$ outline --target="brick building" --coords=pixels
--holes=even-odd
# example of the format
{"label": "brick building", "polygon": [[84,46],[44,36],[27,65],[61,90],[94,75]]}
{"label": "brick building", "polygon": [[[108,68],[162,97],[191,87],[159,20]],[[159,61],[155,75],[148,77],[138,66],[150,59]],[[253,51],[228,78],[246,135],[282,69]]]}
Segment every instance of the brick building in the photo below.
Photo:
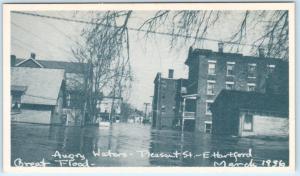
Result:
{"label": "brick building", "polygon": [[182,114],[182,94],[186,94],[187,79],[173,79],[174,71],[170,68],[169,73],[167,78],[162,77],[161,73],[157,73],[154,82],[154,93],[152,105],[153,118],[152,121],[152,127],[159,129],[164,128],[175,128],[176,126],[180,126],[180,121]]}
{"label": "brick building", "polygon": [[[264,93],[268,90],[275,92],[288,92],[288,62],[273,58],[264,57],[264,51],[259,49],[259,56],[243,56],[242,54],[234,53],[227,53],[223,52],[223,44],[219,43],[219,51],[215,52],[211,50],[201,49],[194,49],[190,48],[188,57],[185,63],[189,68],[187,90],[188,94],[195,94],[199,97],[194,105],[196,129],[202,132],[211,133],[212,129],[212,114],[210,110],[210,106],[214,101],[218,94],[224,89],[230,90],[251,91],[262,93]],[[276,69],[278,74],[273,74]]]}

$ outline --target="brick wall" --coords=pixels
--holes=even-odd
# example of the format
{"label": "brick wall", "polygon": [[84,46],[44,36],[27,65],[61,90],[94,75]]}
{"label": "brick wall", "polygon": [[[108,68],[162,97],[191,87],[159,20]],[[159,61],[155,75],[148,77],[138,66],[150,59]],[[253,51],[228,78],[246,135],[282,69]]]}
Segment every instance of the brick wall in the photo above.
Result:
{"label": "brick wall", "polygon": [[[212,122],[212,116],[206,114],[206,104],[207,100],[212,102],[216,98],[220,91],[226,88],[226,82],[234,82],[234,90],[248,91],[248,83],[256,85],[255,91],[265,93],[266,89],[266,80],[269,74],[267,66],[270,65],[278,65],[286,63],[277,59],[242,56],[241,54],[221,53],[214,52],[207,50],[202,50],[206,52],[203,52],[197,48],[194,52],[189,54],[189,57],[186,63],[189,67],[189,84],[188,94],[193,94],[197,88],[197,92],[200,96],[200,99],[197,100],[196,107],[196,129],[202,132],[206,131],[205,130],[205,122]],[[214,95],[207,95],[207,80],[215,81],[215,91]],[[248,78],[248,64],[256,64],[255,78]],[[208,61],[215,61],[215,75],[208,75]],[[234,76],[227,76],[227,62],[234,63]],[[197,86],[191,84],[195,82],[198,81]],[[286,74],[289,71],[285,70]]]}
{"label": "brick wall", "polygon": [[176,98],[176,80],[172,79],[162,79],[161,82],[160,90],[161,90],[160,94],[161,102],[160,110],[161,114],[161,126],[162,128],[166,127],[167,128],[171,128],[173,124],[173,120],[175,120],[175,116]]}
{"label": "brick wall", "polygon": [[153,114],[153,127],[160,129],[163,128],[172,128],[174,124],[175,122],[176,124],[176,107],[177,93],[177,89],[178,79],[160,78],[157,76],[154,82],[155,83],[154,90],[153,104],[152,108],[154,113]]}

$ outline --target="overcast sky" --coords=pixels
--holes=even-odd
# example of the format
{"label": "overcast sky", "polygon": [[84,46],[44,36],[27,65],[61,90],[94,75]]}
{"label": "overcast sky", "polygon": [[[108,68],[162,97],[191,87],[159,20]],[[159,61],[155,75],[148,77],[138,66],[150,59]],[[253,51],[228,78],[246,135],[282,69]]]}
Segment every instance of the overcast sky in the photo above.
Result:
{"label": "overcast sky", "polygon": [[[146,41],[145,40],[142,33],[138,33],[134,31],[130,31],[130,56],[134,79],[132,90],[128,101],[136,107],[142,110],[144,107],[144,102],[151,103],[154,90],[153,85],[153,81],[157,72],[162,72],[163,76],[167,77],[168,69],[171,68],[175,70],[175,78],[187,78],[188,67],[183,64],[187,57],[189,47],[191,46],[192,42],[188,42],[180,47],[170,50],[169,36],[157,35]],[[36,53],[37,59],[46,60],[74,61],[72,58],[71,47],[74,47],[76,40],[80,40],[80,33],[85,26],[79,23],[69,22],[52,19],[42,18],[17,14],[11,14],[11,24],[11,54],[15,55],[19,58],[29,58],[31,52]],[[239,20],[242,16],[233,15],[226,19],[213,30],[210,31],[208,37],[220,40],[225,40],[235,29],[233,27]],[[88,20],[88,16],[83,13],[74,15],[74,12],[53,11],[51,12],[32,12],[40,14],[60,17],[81,19]],[[136,12],[132,21],[130,21],[129,26],[136,27],[147,17],[153,12]],[[213,42],[205,41],[201,48],[217,50],[217,42]],[[243,53],[249,56],[249,49],[244,49]]]}

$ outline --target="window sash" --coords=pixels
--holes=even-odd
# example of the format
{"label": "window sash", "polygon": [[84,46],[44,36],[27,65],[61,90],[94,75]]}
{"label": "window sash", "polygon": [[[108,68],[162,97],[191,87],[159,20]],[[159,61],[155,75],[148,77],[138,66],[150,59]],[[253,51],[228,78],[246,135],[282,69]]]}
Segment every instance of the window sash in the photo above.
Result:
{"label": "window sash", "polygon": [[68,94],[66,100],[68,108],[71,104],[71,94]]}
{"label": "window sash", "polygon": [[273,73],[275,68],[275,65],[271,64],[267,65],[267,70],[268,74]]}
{"label": "window sash", "polygon": [[226,84],[226,89],[229,90],[233,90],[234,88],[234,84]]}
{"label": "window sash", "polygon": [[210,109],[210,107],[213,102],[212,100],[207,100],[206,103],[206,115],[211,115],[212,113]]}
{"label": "window sash", "polygon": [[248,91],[255,91],[256,87],[256,85],[254,84],[248,84]]}
{"label": "window sash", "polygon": [[205,125],[205,133],[211,133],[212,131],[212,123],[211,122],[207,122],[206,120]]}
{"label": "window sash", "polygon": [[214,95],[215,91],[214,93],[215,89],[214,91],[215,87],[215,83],[211,82],[208,82],[207,85],[207,94],[210,95]]}
{"label": "window sash", "polygon": [[256,77],[256,64],[248,64],[248,77],[252,78],[250,77]]}
{"label": "window sash", "polygon": [[234,69],[235,65],[233,64],[227,64],[227,71],[226,75],[229,76],[234,76]]}
{"label": "window sash", "polygon": [[253,115],[247,114],[244,116],[243,129],[245,131],[253,131]]}
{"label": "window sash", "polygon": [[211,75],[215,75],[216,64],[214,63],[208,63],[208,74]]}
{"label": "window sash", "polygon": [[12,94],[11,100],[12,98],[11,103],[11,111],[15,112],[19,112],[21,109],[21,96],[13,95]]}

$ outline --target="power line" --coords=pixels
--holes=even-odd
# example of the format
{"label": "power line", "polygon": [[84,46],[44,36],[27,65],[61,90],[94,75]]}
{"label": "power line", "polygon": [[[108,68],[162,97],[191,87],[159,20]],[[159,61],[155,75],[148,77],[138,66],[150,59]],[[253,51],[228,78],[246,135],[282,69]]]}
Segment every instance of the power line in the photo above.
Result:
{"label": "power line", "polygon": [[[259,47],[258,45],[242,43],[229,41],[223,41],[216,39],[209,38],[203,37],[198,37],[189,35],[177,34],[165,32],[161,32],[149,30],[142,29],[130,27],[127,27],[127,29],[133,31],[149,33],[154,34],[170,36],[174,37],[178,37],[194,39],[210,41],[217,42],[221,42],[234,45],[241,45],[246,46]],[[11,13],[19,14],[24,15],[51,19],[64,21],[69,22],[79,23],[93,25],[100,25],[108,27],[117,28],[122,28],[118,26],[113,26],[101,23],[85,21],[86,20],[70,19],[71,18],[58,17],[46,15],[37,14],[26,12],[12,11]]]}
{"label": "power line", "polygon": [[15,45],[29,52],[30,52],[32,51],[28,48],[23,46],[23,45],[13,42],[14,44],[12,45]]}
{"label": "power line", "polygon": [[41,39],[40,37],[29,30],[28,30],[17,24],[13,22],[11,22],[13,25],[26,32],[37,38],[42,41],[48,43],[48,45],[53,46],[58,49],[67,53],[68,54],[73,57],[70,53],[71,52],[66,50],[66,49],[59,47],[56,46],[52,43],[46,40]]}
{"label": "power line", "polygon": [[82,46],[79,42],[73,39],[71,38],[73,37],[71,37],[56,27],[54,26],[56,25],[52,25],[44,21],[42,21],[43,23],[51,27],[57,31],[62,35],[64,36],[73,42],[77,44]]}
{"label": "power line", "polygon": [[[11,36],[13,40],[18,41],[20,44],[24,45],[24,46],[21,46],[25,49],[24,47],[25,46],[30,46],[31,45],[13,36]],[[38,50],[42,52],[44,52],[39,48],[35,48],[37,47],[30,48],[26,47],[30,53],[31,52],[34,50]],[[34,48],[36,49],[33,49]]]}

